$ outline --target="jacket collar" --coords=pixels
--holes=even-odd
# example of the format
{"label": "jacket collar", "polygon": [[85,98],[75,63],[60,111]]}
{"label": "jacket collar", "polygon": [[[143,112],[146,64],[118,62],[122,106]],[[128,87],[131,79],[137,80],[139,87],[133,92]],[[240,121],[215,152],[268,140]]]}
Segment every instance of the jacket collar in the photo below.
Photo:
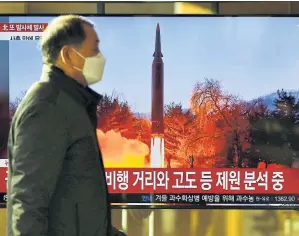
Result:
{"label": "jacket collar", "polygon": [[88,108],[89,107],[97,106],[103,96],[97,93],[93,90],[91,88],[82,86],[82,85],[75,80],[66,75],[62,70],[57,67],[54,66],[44,65],[41,80],[54,82],[60,86],[60,88],[70,95],[75,100],[83,105]]}

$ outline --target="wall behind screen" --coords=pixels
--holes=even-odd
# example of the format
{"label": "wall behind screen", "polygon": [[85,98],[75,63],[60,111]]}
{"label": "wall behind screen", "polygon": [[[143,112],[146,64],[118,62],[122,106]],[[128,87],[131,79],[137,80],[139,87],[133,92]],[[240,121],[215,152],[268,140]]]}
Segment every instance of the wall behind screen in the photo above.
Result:
{"label": "wall behind screen", "polygon": [[[212,13],[227,14],[299,14],[299,3],[297,2],[282,1],[278,2],[268,2],[217,2],[207,3],[209,2],[201,3],[187,2],[165,3],[106,3],[105,6],[106,14],[208,14]],[[10,3],[6,2],[4,3],[0,3],[0,13],[36,13],[44,14],[70,13],[93,14],[102,12],[97,3],[77,3],[79,2],[57,3],[32,2],[28,3]]]}
{"label": "wall behind screen", "polygon": [[[0,13],[6,14],[11,13],[49,13],[88,13],[92,14],[97,12],[97,8],[93,5],[95,3],[71,3],[73,6],[68,5],[64,3],[52,3],[53,7],[49,9],[44,4],[46,3],[0,3]],[[291,3],[287,2],[270,2],[258,3],[254,2],[248,3],[239,3],[225,2],[219,4],[219,8],[220,14],[250,14],[259,13],[270,14],[268,13],[276,14],[299,13],[299,4],[296,2]],[[210,234],[210,236],[243,236],[242,229],[243,228],[241,224],[236,225],[236,220],[240,218],[243,211],[232,210],[230,211],[213,212],[217,215],[212,223],[218,231],[217,230]],[[114,6],[107,4],[106,8],[109,13],[141,13],[154,14],[161,13],[174,13],[174,7],[160,3],[151,3],[152,7],[147,7],[144,5],[135,5],[132,3],[128,3],[127,7],[120,5]],[[188,234],[191,236],[203,235],[200,230],[202,221],[199,215],[203,218],[206,218],[208,212],[203,210],[198,210],[193,217],[197,214],[197,215],[192,222],[182,222],[176,221],[177,225],[173,230],[172,236],[183,235],[189,235],[185,232],[182,232],[176,228],[186,228],[190,223],[194,229],[193,234]],[[0,235],[5,235],[5,209],[0,209]],[[118,210],[114,210],[113,213],[114,221],[118,221],[117,226],[121,226],[120,218],[121,212]],[[184,213],[174,210],[159,210],[159,212],[169,213],[175,213],[181,217],[185,217]],[[29,8],[27,4],[38,4]],[[278,215],[282,215],[281,211],[274,211]],[[161,222],[156,222],[155,227],[159,226]],[[140,225],[135,225],[135,228],[140,229]],[[187,12],[175,12],[178,13],[189,13]],[[191,210],[188,214],[192,214]],[[223,221],[223,225],[219,223]],[[279,235],[283,235],[282,231]],[[170,7],[170,10],[165,9]],[[245,211],[248,212],[255,212],[253,211]],[[159,230],[156,235],[159,235]],[[132,234],[128,236],[135,236]],[[241,228],[239,231],[238,226]]]}

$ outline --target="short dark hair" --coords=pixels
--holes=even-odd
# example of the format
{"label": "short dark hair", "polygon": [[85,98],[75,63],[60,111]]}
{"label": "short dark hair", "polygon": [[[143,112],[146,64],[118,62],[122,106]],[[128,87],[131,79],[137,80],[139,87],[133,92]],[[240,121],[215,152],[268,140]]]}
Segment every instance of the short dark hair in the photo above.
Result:
{"label": "short dark hair", "polygon": [[84,17],[75,15],[64,15],[56,18],[51,22],[43,33],[41,41],[41,47],[44,63],[51,64],[55,64],[57,60],[59,54],[62,48],[67,45],[72,46],[76,48],[80,48],[86,37],[86,34],[83,26],[87,25],[93,27],[94,25]]}

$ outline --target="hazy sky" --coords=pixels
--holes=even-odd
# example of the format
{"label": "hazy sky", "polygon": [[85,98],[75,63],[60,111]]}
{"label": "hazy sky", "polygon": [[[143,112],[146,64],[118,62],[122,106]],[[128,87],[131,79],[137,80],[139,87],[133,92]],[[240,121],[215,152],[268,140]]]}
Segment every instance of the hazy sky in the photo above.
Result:
{"label": "hazy sky", "polygon": [[[151,67],[153,58],[156,23],[160,23],[162,42],[162,52],[164,56],[165,103],[173,102],[180,102],[187,108],[193,86],[198,81],[202,81],[206,78],[212,78],[220,80],[225,90],[249,100],[275,91],[280,88],[299,89],[299,18],[268,17],[115,17],[90,17],[95,24],[101,41],[100,48],[107,59],[104,75],[102,82],[91,87],[98,92],[110,94],[114,91],[122,94],[135,112],[149,112],[151,108]],[[11,41],[10,46],[10,95],[12,100],[28,89],[32,83],[39,79],[42,67],[42,60],[37,42],[21,41]],[[50,21],[51,17],[11,17],[10,22],[44,23]]]}

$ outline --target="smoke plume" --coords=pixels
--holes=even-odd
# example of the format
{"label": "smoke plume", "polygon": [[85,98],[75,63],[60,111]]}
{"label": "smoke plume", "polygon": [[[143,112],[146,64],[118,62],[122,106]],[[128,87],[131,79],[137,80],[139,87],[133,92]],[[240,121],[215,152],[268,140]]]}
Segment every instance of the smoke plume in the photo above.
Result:
{"label": "smoke plume", "polygon": [[102,153],[105,167],[144,167],[145,156],[149,154],[149,147],[145,144],[137,140],[132,140],[121,136],[121,134],[116,132],[112,130],[105,133],[100,130],[97,130],[97,135],[99,143]]}

